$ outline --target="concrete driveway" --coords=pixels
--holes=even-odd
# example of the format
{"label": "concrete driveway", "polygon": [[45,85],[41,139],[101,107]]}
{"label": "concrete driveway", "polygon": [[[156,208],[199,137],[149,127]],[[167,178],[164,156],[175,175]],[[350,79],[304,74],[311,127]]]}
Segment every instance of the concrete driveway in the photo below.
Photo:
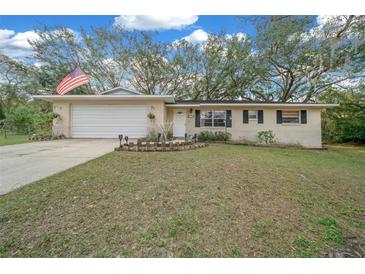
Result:
{"label": "concrete driveway", "polygon": [[57,140],[5,146],[0,147],[0,195],[7,193],[19,187],[41,179],[103,155],[109,152],[113,151],[114,147],[119,146],[119,140],[115,139],[67,139],[65,140]]}

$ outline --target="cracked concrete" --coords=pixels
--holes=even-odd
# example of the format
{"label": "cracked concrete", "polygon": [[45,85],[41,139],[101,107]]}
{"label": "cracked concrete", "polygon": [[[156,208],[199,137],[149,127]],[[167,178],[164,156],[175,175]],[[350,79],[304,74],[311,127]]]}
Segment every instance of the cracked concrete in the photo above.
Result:
{"label": "cracked concrete", "polygon": [[119,146],[119,140],[115,139],[66,139],[64,140],[59,140],[38,142],[4,146],[0,147],[0,195],[5,194],[19,187],[68,169],[72,167],[101,156],[109,152],[113,151],[114,147]]}

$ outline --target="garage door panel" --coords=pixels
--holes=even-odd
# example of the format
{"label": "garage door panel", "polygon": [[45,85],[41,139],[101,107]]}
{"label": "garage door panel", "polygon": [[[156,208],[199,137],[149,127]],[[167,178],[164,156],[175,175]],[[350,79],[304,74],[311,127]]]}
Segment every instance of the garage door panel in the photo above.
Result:
{"label": "garage door panel", "polygon": [[[110,126],[114,125],[115,126],[128,123],[132,124],[133,123],[142,123],[144,127],[144,120],[140,119],[111,119],[105,118],[109,120],[107,120],[99,118],[95,119],[93,119],[92,117],[88,119],[79,119],[72,124],[75,126],[90,126],[94,125],[101,126]],[[93,120],[93,124],[90,124],[89,121],[91,119]]]}
{"label": "garage door panel", "polygon": [[122,134],[127,135],[131,138],[137,138],[146,136],[147,126],[147,112],[145,106],[134,106],[112,105],[72,105],[72,137],[77,138],[117,138],[118,134]]}

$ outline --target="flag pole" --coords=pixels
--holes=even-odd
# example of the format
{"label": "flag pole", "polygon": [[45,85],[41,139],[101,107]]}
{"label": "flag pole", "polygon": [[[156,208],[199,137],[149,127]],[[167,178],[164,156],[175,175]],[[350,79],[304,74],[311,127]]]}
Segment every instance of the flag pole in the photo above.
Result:
{"label": "flag pole", "polygon": [[91,81],[89,80],[91,80],[90,77],[91,76],[88,76],[89,78],[88,86],[90,91],[92,91]]}

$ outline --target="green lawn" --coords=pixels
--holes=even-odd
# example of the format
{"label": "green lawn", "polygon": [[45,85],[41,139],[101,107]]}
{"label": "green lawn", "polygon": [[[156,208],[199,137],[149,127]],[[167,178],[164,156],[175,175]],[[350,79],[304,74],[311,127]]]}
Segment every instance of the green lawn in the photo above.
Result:
{"label": "green lawn", "polygon": [[306,257],[321,256],[329,250],[336,250],[346,246],[349,236],[364,244],[365,148],[332,148],[325,151],[258,147],[220,144],[192,151],[161,153],[113,152],[102,157],[0,197],[0,255],[6,257],[217,257]]}
{"label": "green lawn", "polygon": [[0,134],[0,146],[10,145],[17,144],[25,143],[29,142],[28,137],[28,135],[24,135],[10,134],[7,135],[7,138],[5,138],[3,133],[1,131]]}

